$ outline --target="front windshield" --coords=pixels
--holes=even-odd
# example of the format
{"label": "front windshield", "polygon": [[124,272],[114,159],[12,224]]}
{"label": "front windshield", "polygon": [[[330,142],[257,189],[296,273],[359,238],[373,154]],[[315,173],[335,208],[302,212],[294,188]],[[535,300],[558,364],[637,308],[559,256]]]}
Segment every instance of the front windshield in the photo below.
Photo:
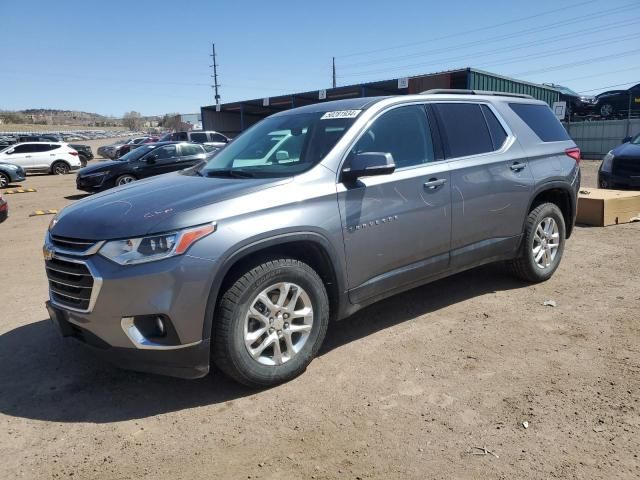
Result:
{"label": "front windshield", "polygon": [[636,145],[640,145],[640,134],[636,136],[629,142],[632,144]]}
{"label": "front windshield", "polygon": [[218,172],[230,172],[252,177],[279,177],[292,176],[308,170],[321,161],[354,122],[353,115],[357,115],[357,111],[349,111],[344,115],[326,114],[322,112],[283,115],[268,118],[260,122],[235,139],[202,166],[198,173],[204,176],[214,175]]}
{"label": "front windshield", "polygon": [[134,161],[139,159],[155,147],[155,145],[145,145],[140,147],[139,147],[116,159],[117,161],[121,161],[125,162],[130,161]]}

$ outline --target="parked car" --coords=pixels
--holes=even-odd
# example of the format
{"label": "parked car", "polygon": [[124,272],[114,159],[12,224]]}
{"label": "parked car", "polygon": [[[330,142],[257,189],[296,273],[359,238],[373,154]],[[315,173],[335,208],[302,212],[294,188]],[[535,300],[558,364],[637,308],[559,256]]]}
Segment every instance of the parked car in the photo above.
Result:
{"label": "parked car", "polygon": [[5,135],[1,135],[0,138],[0,150],[1,150],[7,147],[16,143],[17,143],[17,138],[13,136]]}
{"label": "parked car", "polygon": [[186,141],[200,143],[207,143],[219,147],[225,146],[230,140],[229,138],[219,132],[211,131],[194,130],[192,131],[184,131],[164,134],[160,139],[160,141]]}
{"label": "parked car", "polygon": [[116,160],[108,162],[100,162],[82,169],[78,172],[76,184],[78,189],[89,192],[95,192],[127,184],[140,179],[188,168],[205,159],[207,153],[202,145],[183,142],[161,142],[143,145]]}
{"label": "parked car", "polygon": [[598,185],[602,188],[640,188],[640,133],[634,137],[628,137],[624,139],[622,144],[607,153],[602,162],[599,168],[598,177]]}
{"label": "parked car", "polygon": [[570,119],[576,116],[584,116],[589,114],[592,110],[594,99],[594,97],[581,95],[574,91],[568,87],[556,84],[544,84],[552,87],[560,92],[560,101],[565,101],[567,106],[566,111],[566,117]]}
{"label": "parked car", "polygon": [[[391,97],[362,98],[325,102],[277,113],[250,128],[207,162],[182,171],[142,181],[72,203],[57,215],[45,237],[44,252],[50,292],[49,315],[61,332],[88,344],[122,367],[190,378],[205,376],[211,360],[224,372],[243,384],[263,387],[287,381],[302,373],[321,347],[330,319],[339,320],[381,299],[442,277],[491,262],[506,260],[517,276],[532,283],[548,280],[557,269],[574,224],[580,177],[580,152],[547,104],[529,97],[445,92]],[[263,154],[250,159],[246,152],[264,152],[262,145],[271,143],[274,131],[298,138],[266,161]]]}
{"label": "parked car", "polygon": [[640,113],[640,83],[625,90],[614,90],[602,93],[596,96],[593,110],[603,118],[611,118],[623,116],[626,117],[630,111],[631,115],[634,116]]}
{"label": "parked car", "polygon": [[0,223],[4,222],[8,217],[8,204],[7,202],[2,195],[1,193],[0,195]]}
{"label": "parked car", "polygon": [[115,149],[115,158],[118,158],[141,146],[146,144],[158,142],[160,137],[143,137],[143,141],[126,143]]}
{"label": "parked car", "polygon": [[112,143],[114,144],[100,146],[97,150],[98,155],[102,157],[111,159],[115,158],[115,149],[127,142],[129,140],[122,139]]}
{"label": "parked car", "polygon": [[66,143],[56,142],[30,142],[17,144],[0,151],[0,162],[6,162],[21,166],[26,171],[47,171],[53,174],[66,174],[70,171],[81,167],[81,163],[78,152],[71,148]]}
{"label": "parked car", "polygon": [[0,162],[0,188],[5,188],[12,183],[24,181],[26,178],[24,169],[20,166],[15,164]]}
{"label": "parked car", "polygon": [[33,142],[61,142],[63,141],[60,135],[52,134],[35,134],[31,135],[23,135],[18,137],[18,143]]}
{"label": "parked car", "polygon": [[93,159],[94,157],[91,146],[87,145],[77,144],[68,144],[70,147],[78,152],[80,161],[81,161],[82,167],[85,167],[89,161]]}

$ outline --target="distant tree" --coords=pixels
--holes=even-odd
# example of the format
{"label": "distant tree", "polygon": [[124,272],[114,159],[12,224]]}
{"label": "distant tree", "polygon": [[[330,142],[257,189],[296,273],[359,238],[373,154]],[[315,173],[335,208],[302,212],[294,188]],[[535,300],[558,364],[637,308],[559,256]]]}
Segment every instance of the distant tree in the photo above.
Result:
{"label": "distant tree", "polygon": [[0,112],[0,116],[6,124],[22,124],[27,123],[25,116],[17,112],[5,111],[7,112]]}
{"label": "distant tree", "polygon": [[171,130],[175,130],[177,131],[181,129],[182,122],[181,121],[181,115],[178,113],[168,113],[170,114],[165,114],[159,123],[159,126]]}
{"label": "distant tree", "polygon": [[131,111],[125,113],[122,121],[123,125],[131,130],[140,130],[143,124],[143,120],[141,114],[135,111]]}

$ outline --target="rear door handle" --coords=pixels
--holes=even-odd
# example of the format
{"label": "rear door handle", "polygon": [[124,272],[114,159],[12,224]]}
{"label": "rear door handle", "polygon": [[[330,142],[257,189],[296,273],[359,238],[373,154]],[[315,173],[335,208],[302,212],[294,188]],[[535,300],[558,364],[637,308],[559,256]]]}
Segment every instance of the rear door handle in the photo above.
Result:
{"label": "rear door handle", "polygon": [[430,190],[434,190],[440,187],[446,183],[446,179],[436,179],[434,178],[424,183],[423,187]]}
{"label": "rear door handle", "polygon": [[24,157],[26,158],[31,158],[32,156],[31,155],[27,155],[27,156]]}
{"label": "rear door handle", "polygon": [[516,171],[516,172],[519,171],[523,170],[526,166],[526,163],[522,163],[516,162],[510,166],[511,170]]}

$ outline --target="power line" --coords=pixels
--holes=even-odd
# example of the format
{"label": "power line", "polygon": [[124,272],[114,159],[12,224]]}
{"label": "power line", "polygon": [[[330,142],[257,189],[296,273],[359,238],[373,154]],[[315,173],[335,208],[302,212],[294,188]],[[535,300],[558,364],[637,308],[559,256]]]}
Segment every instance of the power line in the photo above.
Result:
{"label": "power line", "polygon": [[635,54],[640,53],[640,49],[628,50],[630,51],[621,52],[615,55],[607,55],[582,61],[568,63],[540,69],[517,73],[512,75],[513,76],[529,75],[533,74],[544,73],[555,70],[559,70],[568,68],[596,63],[603,61],[626,57]]}
{"label": "power line", "polygon": [[[619,11],[606,10],[592,14],[573,18],[573,19],[550,24],[543,27],[536,27],[528,29],[515,33],[491,37],[482,41],[483,45],[513,38],[519,38],[525,35],[538,33],[544,31],[555,29],[561,25],[564,27],[576,23],[581,23],[581,28],[577,31],[565,33],[536,42],[527,42],[527,44],[534,43],[542,44],[547,43],[549,38],[562,38],[578,34],[584,35],[584,28],[583,24],[585,19],[591,20],[609,16],[616,13],[621,13],[636,6],[628,6]],[[426,56],[442,53],[450,54],[452,51],[464,49],[468,47],[474,47],[478,45],[478,41],[474,41],[461,44],[429,50],[407,55],[390,57],[386,58],[353,64],[341,65],[341,70],[348,70],[358,66],[375,65],[382,63],[396,62],[402,59],[416,58]],[[606,26],[610,26],[623,27],[638,22],[638,18],[620,22],[613,22],[606,25],[601,25],[594,30],[590,30],[589,34],[604,30]],[[399,68],[390,66],[388,69]]]}
{"label": "power line", "polygon": [[351,53],[339,56],[336,58],[345,58],[359,56],[402,48],[447,39],[491,29],[536,18],[553,13],[570,9],[574,9],[594,2],[597,0],[590,0],[555,9],[524,17],[519,18],[493,25],[468,30],[426,40],[371,50]]}
{"label": "power line", "polygon": [[557,80],[557,83],[560,83],[573,81],[580,80],[588,78],[592,78],[609,75],[615,73],[619,73],[631,71],[640,69],[640,64],[633,67],[615,70],[611,70],[591,75],[576,77],[568,79]]}
{"label": "power line", "polygon": [[603,90],[609,88],[627,85],[640,83],[638,80],[634,80],[636,81],[633,81],[617,84],[605,86],[600,87],[588,90],[583,90],[577,93],[583,93],[592,92],[598,90]]}
{"label": "power line", "polygon": [[[578,46],[565,47],[553,50],[548,50],[544,52],[528,55],[524,58],[520,55],[496,61],[477,64],[475,65],[479,67],[496,66],[507,65],[513,63],[517,63],[534,59],[547,57],[565,53],[578,51],[588,49],[593,47],[615,43],[622,41],[639,37],[640,33],[633,33],[604,40],[600,40],[588,43],[584,43]],[[406,65],[402,67],[357,73],[346,75],[346,77],[368,75],[376,73],[401,71],[405,71],[412,68],[423,67],[431,65],[440,65],[442,62],[434,62],[430,64],[420,64]],[[479,53],[474,56],[483,54]]]}

